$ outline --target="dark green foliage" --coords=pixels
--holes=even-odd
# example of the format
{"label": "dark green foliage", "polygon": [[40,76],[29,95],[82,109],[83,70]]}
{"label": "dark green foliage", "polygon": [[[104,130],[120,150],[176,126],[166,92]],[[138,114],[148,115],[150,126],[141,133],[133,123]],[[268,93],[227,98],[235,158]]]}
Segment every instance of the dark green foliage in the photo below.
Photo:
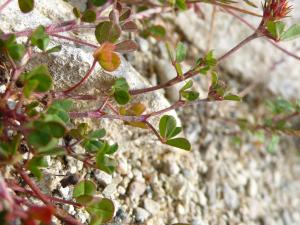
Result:
{"label": "dark green foliage", "polygon": [[168,115],[164,115],[160,120],[159,127],[160,134],[161,136],[165,141],[165,143],[174,147],[180,148],[186,150],[190,150],[191,148],[191,146],[189,142],[184,138],[172,138],[179,134],[182,130],[182,128],[176,126],[176,121],[174,117]]}
{"label": "dark green foliage", "polygon": [[34,0],[18,0],[20,10],[24,13],[28,13],[33,10],[34,6]]}
{"label": "dark green foliage", "polygon": [[45,51],[50,41],[49,35],[45,32],[45,30],[44,26],[40,26],[32,33],[30,38],[32,45],[36,46],[43,51]]}
{"label": "dark green foliage", "polygon": [[106,21],[99,23],[96,27],[95,31],[95,35],[98,42],[101,44],[105,42],[109,42],[114,43],[118,40],[121,35],[121,29],[119,25],[114,23],[111,21]]}
{"label": "dark green foliage", "polygon": [[113,86],[112,87],[112,93],[115,99],[120,105],[124,105],[128,103],[129,102],[131,97],[129,93],[129,86],[125,78],[118,78],[115,82]]}

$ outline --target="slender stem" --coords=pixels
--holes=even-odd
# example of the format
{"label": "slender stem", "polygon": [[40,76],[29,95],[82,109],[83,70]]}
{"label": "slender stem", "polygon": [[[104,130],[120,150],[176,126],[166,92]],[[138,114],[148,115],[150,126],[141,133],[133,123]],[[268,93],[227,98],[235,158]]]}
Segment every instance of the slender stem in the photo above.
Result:
{"label": "slender stem", "polygon": [[258,17],[262,17],[262,15],[243,9],[230,5],[222,3],[219,3],[215,1],[198,0],[187,0],[186,3],[206,3],[211,4],[225,8],[231,9],[242,13]]}
{"label": "slender stem", "polygon": [[98,48],[98,46],[87,42],[82,40],[77,39],[65,36],[57,34],[50,34],[51,36],[56,37],[60,39],[64,39],[70,41],[71,41],[77,44],[88,46],[92,48]]}
{"label": "slender stem", "polygon": [[147,125],[153,132],[160,141],[160,142],[165,143],[165,141],[160,135],[157,131],[152,124],[147,121],[145,122]]}
{"label": "slender stem", "polygon": [[[272,44],[272,45],[286,54],[298,60],[300,60],[300,56],[298,56],[293,53],[282,47],[272,40],[268,39],[266,39],[268,42]],[[238,19],[239,21],[243,23],[254,31],[256,30],[256,28],[242,17],[231,11],[232,10],[226,9],[225,8],[223,9],[231,15]]]}
{"label": "slender stem", "polygon": [[26,183],[32,190],[39,199],[45,204],[51,206],[55,208],[55,216],[68,224],[75,225],[83,225],[83,224],[79,222],[72,217],[68,215],[64,215],[61,210],[57,209],[54,205],[52,205],[50,201],[41,191],[38,187],[30,178],[25,172],[23,169],[18,166],[15,166],[16,171],[19,173],[22,178]]}
{"label": "slender stem", "polygon": [[99,119],[103,119],[120,120],[128,122],[146,122],[148,118],[161,115],[165,113],[182,107],[205,102],[209,102],[212,101],[206,98],[205,99],[201,99],[191,102],[186,102],[182,100],[179,100],[172,105],[164,109],[145,114],[138,116],[133,116],[113,115],[107,114],[103,112],[96,111],[82,112],[70,112],[69,114],[71,118],[83,118],[83,117]]}
{"label": "slender stem", "polygon": [[259,35],[255,32],[256,33],[254,33],[246,38],[233,48],[217,59],[218,63],[220,62],[234,53],[248,43],[253,40],[261,36]]}
{"label": "slender stem", "polygon": [[0,12],[11,2],[13,1],[11,0],[7,0],[7,1],[3,3],[0,7]]}
{"label": "slender stem", "polygon": [[[57,202],[59,203],[63,203],[75,206],[76,207],[81,207],[83,206],[75,202],[68,200],[63,199],[50,196],[44,195],[45,196],[51,201]],[[19,192],[26,193],[32,196],[37,197],[37,195],[32,191],[26,189],[15,184],[11,183],[10,184],[10,188],[14,190],[15,192]]]}
{"label": "slender stem", "polygon": [[82,83],[86,81],[91,74],[95,68],[97,62],[98,61],[94,60],[91,67],[90,68],[87,72],[85,76],[76,84],[64,91],[61,92],[65,95],[66,95],[78,88]]}

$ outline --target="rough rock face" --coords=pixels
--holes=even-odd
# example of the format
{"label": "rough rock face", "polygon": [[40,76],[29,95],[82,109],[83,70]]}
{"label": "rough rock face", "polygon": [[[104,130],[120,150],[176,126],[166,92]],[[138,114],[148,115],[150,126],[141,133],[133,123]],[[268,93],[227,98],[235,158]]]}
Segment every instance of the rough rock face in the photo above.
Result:
{"label": "rough rock face", "polygon": [[[271,90],[278,94],[282,95],[289,98],[297,98],[300,93],[300,78],[299,74],[300,66],[299,60],[290,57],[275,47],[264,39],[258,39],[253,41],[246,46],[240,49],[238,53],[232,55],[220,64],[226,71],[232,74],[239,75],[254,82],[263,83]],[[214,22],[214,30],[210,48],[214,50],[216,56],[220,56],[236,45],[251,34],[252,30],[235,18],[227,13],[217,10]],[[210,30],[210,25],[212,6],[202,4],[201,9],[205,15],[205,19],[200,18],[190,10],[179,14],[175,22],[185,35],[188,40],[190,41],[202,51],[207,51],[208,37]],[[300,56],[300,39],[294,41],[278,43],[280,46]],[[293,0],[293,9],[291,17],[285,20],[290,24],[299,23],[300,13],[300,6],[298,0]],[[259,25],[260,19],[252,16],[242,15],[242,18],[248,21],[254,26]],[[259,7],[261,6],[261,0],[251,1],[256,2]],[[245,6],[245,3],[241,3],[240,6]],[[261,8],[259,8],[258,13],[261,13]],[[250,10],[255,11],[255,9]]]}

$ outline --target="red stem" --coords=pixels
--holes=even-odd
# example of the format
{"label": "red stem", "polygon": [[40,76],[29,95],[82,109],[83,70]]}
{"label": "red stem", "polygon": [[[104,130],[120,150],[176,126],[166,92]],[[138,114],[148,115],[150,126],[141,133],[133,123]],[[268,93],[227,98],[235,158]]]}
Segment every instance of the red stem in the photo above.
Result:
{"label": "red stem", "polygon": [[11,0],[7,0],[7,1],[3,3],[0,7],[0,12],[11,2],[13,1]]}
{"label": "red stem", "polygon": [[63,39],[74,42],[74,43],[83,45],[88,46],[92,48],[98,48],[98,46],[87,42],[82,40],[77,39],[65,36],[57,34],[50,34],[51,36],[56,37],[60,39]]}
{"label": "red stem", "polygon": [[259,34],[255,32],[256,33],[254,33],[246,38],[233,48],[217,59],[218,63],[234,53],[248,43],[253,40],[261,36]]}
{"label": "red stem", "polygon": [[[300,56],[298,56],[292,53],[286,49],[282,47],[272,40],[268,39],[266,39],[268,42],[272,44],[272,45],[286,54],[298,60],[300,60]],[[224,10],[236,18],[241,22],[243,23],[254,31],[256,30],[256,28],[243,18],[235,13],[228,9],[223,8],[225,9]]]}
{"label": "red stem", "polygon": [[45,204],[51,206],[55,208],[55,216],[68,224],[73,225],[83,225],[83,224],[79,222],[72,217],[68,215],[64,215],[64,213],[53,205],[49,200],[41,191],[37,186],[30,178],[25,172],[23,169],[18,166],[15,166],[16,171],[17,171],[25,182],[32,190],[39,199]]}
{"label": "red stem", "polygon": [[61,92],[65,95],[66,95],[78,88],[82,83],[86,81],[91,74],[95,68],[97,61],[98,60],[94,60],[91,67],[90,68],[87,72],[85,76],[76,84],[68,89],[64,91]]}

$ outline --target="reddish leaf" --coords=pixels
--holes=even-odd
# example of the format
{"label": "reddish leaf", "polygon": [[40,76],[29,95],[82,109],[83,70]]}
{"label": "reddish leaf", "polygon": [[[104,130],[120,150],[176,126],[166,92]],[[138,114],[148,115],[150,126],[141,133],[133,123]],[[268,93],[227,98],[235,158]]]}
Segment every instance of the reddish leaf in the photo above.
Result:
{"label": "reddish leaf", "polygon": [[29,218],[28,221],[27,225],[36,224],[31,222],[33,221],[31,220],[37,220],[42,222],[45,224],[50,224],[51,222],[52,215],[54,214],[55,210],[52,206],[32,206],[28,211]]}
{"label": "reddish leaf", "polygon": [[107,42],[103,44],[102,44],[100,48],[97,49],[94,53],[94,58],[97,59],[102,68],[107,71],[111,72],[117,69],[119,66],[121,62],[119,56],[114,52],[115,46],[114,44]]}
{"label": "reddish leaf", "polygon": [[115,51],[121,53],[125,53],[134,51],[138,49],[138,47],[137,43],[131,40],[126,40],[124,41],[119,43],[115,45]]}
{"label": "reddish leaf", "polygon": [[121,26],[121,28],[122,30],[128,32],[135,32],[137,30],[137,26],[134,22],[130,21],[129,21],[125,23]]}

